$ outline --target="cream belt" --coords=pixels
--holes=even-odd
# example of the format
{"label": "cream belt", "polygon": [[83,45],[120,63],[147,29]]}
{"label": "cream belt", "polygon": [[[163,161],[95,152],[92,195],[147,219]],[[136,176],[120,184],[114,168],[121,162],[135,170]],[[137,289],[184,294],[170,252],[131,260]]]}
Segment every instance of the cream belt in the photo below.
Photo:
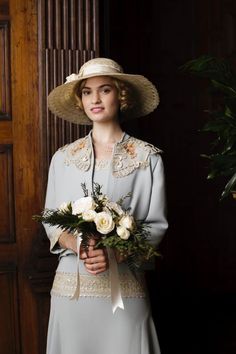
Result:
{"label": "cream belt", "polygon": [[[80,297],[111,297],[111,290],[110,279],[109,275],[103,275],[95,276],[80,274]],[[54,280],[52,289],[51,294],[55,296],[60,296],[73,297],[76,289],[77,283],[77,274],[73,273],[61,272],[57,271]],[[119,274],[121,293],[122,297],[127,298],[142,298],[146,296],[144,289],[140,283],[139,283],[131,274],[126,273],[122,274]]]}

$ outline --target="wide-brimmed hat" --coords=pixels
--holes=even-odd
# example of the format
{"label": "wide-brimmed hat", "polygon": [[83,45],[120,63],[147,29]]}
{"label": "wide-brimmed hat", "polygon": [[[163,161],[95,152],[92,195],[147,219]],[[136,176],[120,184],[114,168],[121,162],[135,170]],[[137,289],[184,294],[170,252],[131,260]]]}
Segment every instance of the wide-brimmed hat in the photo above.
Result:
{"label": "wide-brimmed hat", "polygon": [[79,84],[82,80],[98,76],[107,76],[115,78],[125,83],[127,83],[133,92],[134,100],[133,106],[122,112],[122,117],[126,120],[145,116],[153,111],[159,103],[159,96],[155,86],[145,77],[141,75],[127,74],[124,73],[122,68],[119,64],[112,60],[107,58],[95,58],[86,62],[80,69],[78,74],[72,74],[66,78],[67,80],[63,85],[58,86],[51,91],[48,97],[48,106],[52,113],[53,113],[59,117],[71,122],[79,124],[91,124],[91,120],[87,116],[84,111],[78,107],[78,100],[75,95]]}

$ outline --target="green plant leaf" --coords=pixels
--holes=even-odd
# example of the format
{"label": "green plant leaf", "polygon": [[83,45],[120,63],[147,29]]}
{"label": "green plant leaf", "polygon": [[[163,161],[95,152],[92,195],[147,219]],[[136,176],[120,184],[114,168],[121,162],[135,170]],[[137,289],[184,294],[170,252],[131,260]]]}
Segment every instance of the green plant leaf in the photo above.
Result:
{"label": "green plant leaf", "polygon": [[236,93],[235,89],[227,85],[221,83],[213,79],[212,78],[211,83],[212,85],[219,90],[225,94],[230,96],[231,97],[236,98]]}
{"label": "green plant leaf", "polygon": [[180,67],[180,71],[188,72],[195,75],[207,78],[211,80],[215,80],[227,85],[231,86],[236,87],[236,76],[234,72],[229,63],[225,60],[214,57],[208,55],[204,55],[197,58],[189,61]]}
{"label": "green plant leaf", "polygon": [[226,197],[233,191],[234,187],[236,187],[236,171],[235,173],[226,185],[224,190],[221,196],[221,200]]}

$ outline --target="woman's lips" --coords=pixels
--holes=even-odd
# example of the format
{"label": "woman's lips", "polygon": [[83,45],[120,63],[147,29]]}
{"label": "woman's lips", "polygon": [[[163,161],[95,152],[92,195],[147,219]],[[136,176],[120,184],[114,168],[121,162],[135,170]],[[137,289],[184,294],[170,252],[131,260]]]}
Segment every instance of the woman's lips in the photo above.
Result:
{"label": "woman's lips", "polygon": [[95,107],[90,110],[94,113],[101,113],[99,112],[103,111],[103,107]]}

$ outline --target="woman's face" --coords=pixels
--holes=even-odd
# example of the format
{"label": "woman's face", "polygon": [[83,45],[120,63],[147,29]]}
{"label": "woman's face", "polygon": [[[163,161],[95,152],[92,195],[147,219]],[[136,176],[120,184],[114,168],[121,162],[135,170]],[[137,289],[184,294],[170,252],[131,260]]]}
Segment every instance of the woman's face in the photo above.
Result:
{"label": "woman's face", "polygon": [[82,102],[84,110],[87,116],[94,122],[105,122],[117,119],[119,111],[120,103],[118,97],[118,91],[111,78],[104,76],[100,76],[87,79],[82,89]]}

